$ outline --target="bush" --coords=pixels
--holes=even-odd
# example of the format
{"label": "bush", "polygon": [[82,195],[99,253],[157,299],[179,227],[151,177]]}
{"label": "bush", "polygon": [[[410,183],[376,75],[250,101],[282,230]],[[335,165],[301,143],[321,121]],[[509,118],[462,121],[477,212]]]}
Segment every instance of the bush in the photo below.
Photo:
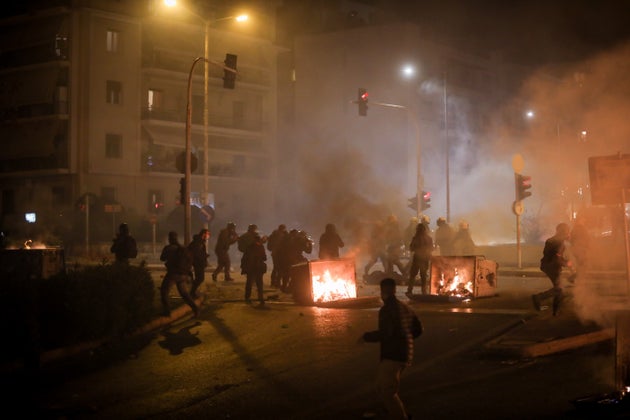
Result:
{"label": "bush", "polygon": [[129,333],[147,323],[151,318],[154,312],[153,306],[154,288],[150,272],[145,266],[137,266],[115,263],[109,265],[89,266],[59,274],[41,282],[41,295],[46,299],[40,299],[39,319],[41,328],[42,344],[44,348],[55,347]]}

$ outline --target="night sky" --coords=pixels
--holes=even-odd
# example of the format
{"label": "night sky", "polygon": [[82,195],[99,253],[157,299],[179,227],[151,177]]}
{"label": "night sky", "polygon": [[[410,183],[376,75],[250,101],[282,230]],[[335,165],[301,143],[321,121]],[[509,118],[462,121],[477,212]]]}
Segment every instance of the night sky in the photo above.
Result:
{"label": "night sky", "polygon": [[[476,0],[472,1],[452,0],[423,0],[415,1],[395,0],[396,5],[405,17],[422,25],[441,38],[450,40],[464,47],[500,51],[511,61],[534,65],[575,61],[630,39],[630,0]],[[374,3],[391,4],[391,1],[378,0]]]}

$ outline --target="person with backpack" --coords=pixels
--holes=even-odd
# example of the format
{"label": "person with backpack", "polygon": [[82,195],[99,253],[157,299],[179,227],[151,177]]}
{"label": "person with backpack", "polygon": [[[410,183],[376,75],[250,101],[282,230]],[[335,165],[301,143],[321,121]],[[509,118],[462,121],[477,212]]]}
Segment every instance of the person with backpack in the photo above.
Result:
{"label": "person with backpack", "polygon": [[178,291],[185,303],[189,305],[193,312],[195,319],[199,314],[199,309],[190,294],[187,285],[190,281],[192,277],[192,266],[193,260],[192,255],[189,250],[178,242],[178,237],[176,232],[172,231],[168,233],[168,244],[163,248],[159,259],[164,262],[167,270],[160,287],[161,300],[164,316],[170,317],[169,299],[169,293],[172,283],[176,285]]}
{"label": "person with backpack", "polygon": [[113,243],[110,249],[111,253],[115,254],[115,261],[121,263],[128,264],[130,258],[136,258],[137,254],[137,244],[135,239],[130,234],[127,223],[122,223],[119,227],[119,232],[113,240]]}

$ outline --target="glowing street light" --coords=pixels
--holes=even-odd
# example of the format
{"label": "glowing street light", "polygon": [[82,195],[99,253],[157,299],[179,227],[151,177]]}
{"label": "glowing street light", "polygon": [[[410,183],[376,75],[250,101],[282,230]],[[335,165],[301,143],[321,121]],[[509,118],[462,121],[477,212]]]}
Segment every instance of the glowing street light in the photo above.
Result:
{"label": "glowing street light", "polygon": [[[204,25],[204,55],[193,62],[189,79],[189,86],[188,91],[190,96],[191,83],[190,79],[193,70],[197,62],[203,59],[204,63],[204,104],[203,115],[204,137],[204,189],[202,199],[202,206],[208,205],[209,187],[209,136],[208,132],[209,120],[209,63],[209,33],[210,25],[219,21],[232,20],[239,22],[245,22],[249,18],[247,14],[243,14],[215,19],[206,19],[193,11],[187,9],[187,12],[201,20]],[[190,121],[187,122],[186,166],[186,191],[187,197],[185,209],[185,240],[187,244],[190,240],[190,155]],[[163,4],[169,8],[177,7],[177,0],[163,0]],[[186,119],[190,119],[190,114]]]}

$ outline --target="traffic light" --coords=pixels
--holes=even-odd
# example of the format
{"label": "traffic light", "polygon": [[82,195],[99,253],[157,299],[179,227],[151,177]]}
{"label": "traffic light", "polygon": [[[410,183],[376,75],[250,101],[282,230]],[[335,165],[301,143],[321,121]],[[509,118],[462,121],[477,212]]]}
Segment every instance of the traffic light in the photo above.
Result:
{"label": "traffic light", "polygon": [[429,192],[423,191],[422,202],[421,201],[422,209],[423,210],[425,210],[431,207],[430,203],[431,199],[431,193]]}
{"label": "traffic light", "polygon": [[515,172],[516,201],[521,201],[533,194],[529,191],[528,191],[531,187],[531,177],[529,176],[519,174]]}
{"label": "traffic light", "polygon": [[[224,88],[233,89],[235,88],[236,73],[228,70],[224,69],[223,86]],[[236,71],[237,59],[237,55],[227,53],[226,57],[224,62],[225,66]]]}
{"label": "traffic light", "polygon": [[417,196],[415,196],[408,199],[408,207],[411,209],[415,211],[417,211]]}
{"label": "traffic light", "polygon": [[367,115],[368,105],[368,99],[369,95],[366,89],[362,88],[358,88],[358,95],[357,100],[358,106],[359,116],[365,116]]}
{"label": "traffic light", "polygon": [[180,182],[179,199],[180,205],[184,205],[185,203],[185,195],[186,197],[185,188],[185,178],[183,177],[184,178],[180,178]]}

